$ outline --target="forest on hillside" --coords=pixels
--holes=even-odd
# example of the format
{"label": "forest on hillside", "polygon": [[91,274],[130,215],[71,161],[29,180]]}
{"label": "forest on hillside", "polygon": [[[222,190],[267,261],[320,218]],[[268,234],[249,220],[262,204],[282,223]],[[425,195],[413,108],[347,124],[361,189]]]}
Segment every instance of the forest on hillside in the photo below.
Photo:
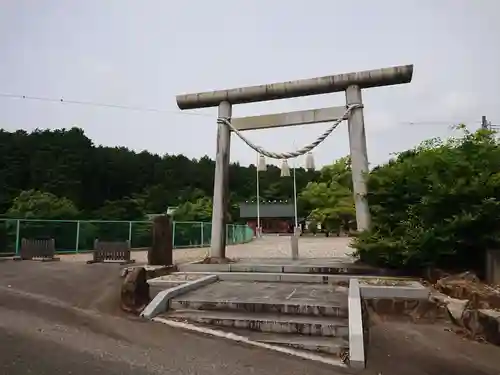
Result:
{"label": "forest on hillside", "polygon": [[[61,211],[65,216],[69,215],[84,219],[89,218],[124,220],[142,219],[147,213],[164,213],[169,206],[184,206],[186,219],[209,220],[207,209],[211,203],[215,162],[207,156],[197,159],[190,159],[182,155],[157,155],[145,151],[137,153],[124,147],[107,147],[97,146],[87,137],[82,129],[74,127],[70,129],[23,131],[10,132],[0,129],[0,213],[6,213],[12,208],[14,200],[23,192],[32,191],[49,193],[58,198],[63,199],[74,207],[70,210]],[[231,221],[238,221],[237,202],[256,199],[256,169],[254,165],[243,166],[233,162],[230,167]],[[282,178],[278,167],[269,165],[267,172],[260,172],[260,194],[263,200],[293,200],[293,178]],[[299,192],[320,175],[316,172],[297,168],[297,188]],[[202,205],[205,209],[198,209],[197,205]]]}

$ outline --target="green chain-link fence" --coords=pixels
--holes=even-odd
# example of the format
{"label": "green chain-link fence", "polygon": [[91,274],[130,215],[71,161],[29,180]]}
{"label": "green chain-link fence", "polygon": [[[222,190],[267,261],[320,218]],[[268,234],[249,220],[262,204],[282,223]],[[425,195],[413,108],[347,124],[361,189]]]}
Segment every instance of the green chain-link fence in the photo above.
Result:
{"label": "green chain-link fence", "polygon": [[[129,240],[133,249],[147,248],[151,245],[152,231],[152,221],[104,221],[62,220],[6,219],[0,219],[0,255],[12,255],[18,252],[22,238],[55,238],[56,252],[61,253],[74,253],[92,250],[95,238],[111,241],[122,241]],[[174,222],[172,223],[173,235],[173,248],[179,248],[200,247],[209,246],[211,237],[211,223],[197,222]],[[249,242],[253,237],[253,230],[245,225],[239,225],[227,224],[227,244],[235,244]]]}

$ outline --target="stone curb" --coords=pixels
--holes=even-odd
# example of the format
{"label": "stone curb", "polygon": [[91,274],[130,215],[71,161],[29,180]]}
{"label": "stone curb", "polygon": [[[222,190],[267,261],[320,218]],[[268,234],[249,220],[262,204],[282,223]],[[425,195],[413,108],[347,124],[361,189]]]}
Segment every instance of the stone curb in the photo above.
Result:
{"label": "stone curb", "polygon": [[295,265],[283,264],[245,264],[241,263],[217,264],[188,263],[179,265],[178,270],[182,272],[238,272],[261,273],[299,273],[322,274],[361,274],[373,270],[355,265],[347,265],[341,264],[324,267],[312,264]]}
{"label": "stone curb", "polygon": [[[356,278],[360,280],[370,280],[374,279],[391,280],[405,280],[412,281],[415,279],[400,277],[385,277],[375,276],[349,275],[307,274],[293,273],[295,274],[260,272],[223,272],[193,271],[181,271],[172,274],[199,275],[217,275],[221,281],[242,281],[273,282],[286,282],[309,283],[331,284],[340,283],[348,283],[351,278]],[[364,289],[364,284],[360,286]]]}
{"label": "stone curb", "polygon": [[175,271],[177,269],[175,265],[166,266],[162,265],[142,265],[138,264],[136,265],[130,266],[120,269],[120,277],[126,277],[128,273],[132,272],[135,268],[144,268],[146,272],[149,279],[163,276]]}
{"label": "stone curb", "polygon": [[182,285],[177,286],[164,290],[157,294],[153,300],[148,304],[141,314],[140,316],[148,319],[152,319],[157,315],[167,310],[170,299],[180,295],[199,288],[217,281],[218,277],[215,275],[209,275],[199,279],[188,282]]}
{"label": "stone curb", "polygon": [[430,298],[430,290],[422,285],[421,283],[414,281],[407,281],[408,285],[372,285],[364,283],[360,279],[360,289],[362,298],[366,299],[387,298],[421,299],[426,300]]}
{"label": "stone curb", "polygon": [[349,342],[349,364],[351,368],[360,369],[365,369],[365,357],[363,329],[362,305],[359,281],[358,279],[352,278],[349,282],[348,302]]}

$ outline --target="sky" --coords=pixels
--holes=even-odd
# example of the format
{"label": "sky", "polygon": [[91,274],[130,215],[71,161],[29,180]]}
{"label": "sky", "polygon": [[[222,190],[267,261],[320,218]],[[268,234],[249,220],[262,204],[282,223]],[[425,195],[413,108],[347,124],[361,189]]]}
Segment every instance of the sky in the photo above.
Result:
{"label": "sky", "polygon": [[[223,0],[201,1],[133,0],[0,0],[0,126],[11,131],[20,129],[81,127],[96,145],[119,146],[161,154],[183,154],[191,158],[216,155],[216,108],[182,111],[177,108],[175,96],[179,94],[270,83],[414,63],[413,81],[408,84],[362,90],[369,161],[372,166],[387,161],[393,153],[408,149],[429,138],[453,136],[452,124],[466,123],[471,130],[478,129],[483,114],[494,124],[500,124],[500,0],[364,0],[352,1],[324,0]],[[327,128],[328,123],[244,132],[251,141],[271,151],[292,151],[313,141]],[[345,105],[344,93],[332,94],[233,106],[233,117]],[[325,165],[349,153],[347,123],[343,122],[324,143],[314,150],[316,165]],[[247,165],[256,161],[256,153],[233,134],[231,142],[231,160]],[[60,97],[66,100],[119,105],[130,109],[56,102]],[[55,101],[47,101],[13,98],[7,95],[49,98]],[[295,165],[301,166],[305,160],[298,158]]]}

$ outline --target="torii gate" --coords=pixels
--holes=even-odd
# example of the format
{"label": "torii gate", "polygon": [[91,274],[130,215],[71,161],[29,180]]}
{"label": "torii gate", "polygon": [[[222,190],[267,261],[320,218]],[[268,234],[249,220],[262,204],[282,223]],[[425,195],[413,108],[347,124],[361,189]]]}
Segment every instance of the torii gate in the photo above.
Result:
{"label": "torii gate", "polygon": [[[215,261],[225,258],[228,193],[231,130],[235,133],[251,147],[261,154],[277,159],[288,159],[304,154],[322,142],[342,120],[348,119],[348,126],[352,172],[353,190],[356,212],[357,229],[361,231],[369,228],[371,219],[366,195],[367,191],[365,176],[368,171],[368,162],[361,89],[410,83],[413,75],[413,65],[404,65],[372,70],[327,76],[315,78],[224,90],[181,95],[176,96],[177,106],[183,110],[218,106],[218,121],[216,163],[214,181],[213,210],[210,257]],[[266,151],[248,141],[240,131],[326,122],[336,122],[313,143],[295,152],[280,154]],[[335,107],[232,119],[232,105],[331,93],[345,91],[346,107]]]}

